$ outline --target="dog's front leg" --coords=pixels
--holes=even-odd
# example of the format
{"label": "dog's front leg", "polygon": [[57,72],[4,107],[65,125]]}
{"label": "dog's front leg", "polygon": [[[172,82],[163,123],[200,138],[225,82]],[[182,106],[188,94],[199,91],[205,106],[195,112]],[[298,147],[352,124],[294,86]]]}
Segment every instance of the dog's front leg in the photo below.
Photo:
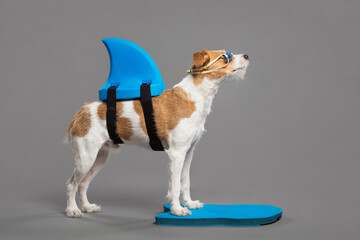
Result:
{"label": "dog's front leg", "polygon": [[181,151],[169,149],[167,152],[169,157],[169,182],[168,193],[167,198],[169,199],[171,207],[171,214],[178,216],[186,216],[191,214],[191,213],[188,209],[181,206],[180,203],[181,178],[181,173],[183,166],[186,153],[186,151]]}
{"label": "dog's front leg", "polygon": [[202,208],[204,204],[202,203],[198,200],[193,201],[191,198],[190,193],[190,168],[196,143],[191,146],[191,147],[186,154],[186,155],[181,175],[181,203],[186,207],[190,209],[197,209]]}

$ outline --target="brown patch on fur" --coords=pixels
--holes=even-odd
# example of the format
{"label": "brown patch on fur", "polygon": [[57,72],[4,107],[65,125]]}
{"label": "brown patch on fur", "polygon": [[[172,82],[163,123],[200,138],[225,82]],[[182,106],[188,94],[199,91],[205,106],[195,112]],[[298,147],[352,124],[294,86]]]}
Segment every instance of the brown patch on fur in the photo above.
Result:
{"label": "brown patch on fur", "polygon": [[[153,103],[155,122],[158,136],[162,140],[168,139],[167,138],[170,130],[174,129],[181,119],[185,118],[189,118],[195,110],[195,104],[189,97],[185,91],[179,87],[175,87],[177,88],[165,90],[161,95],[153,98]],[[147,135],[147,133],[143,111],[140,100],[134,100],[134,108],[136,112],[140,118],[140,126]]]}
{"label": "brown patch on fur", "polygon": [[[198,68],[204,66],[215,59],[219,56],[225,53],[226,52],[222,50],[220,51],[209,51],[203,50],[203,52],[199,53],[194,53],[194,57],[193,61],[194,65],[192,68],[193,70]],[[220,78],[229,74],[233,71],[233,67],[231,63],[226,67],[210,73],[202,74],[193,74],[194,84],[196,86],[202,83],[202,80],[206,77],[211,80]],[[226,64],[224,59],[220,58],[220,59],[206,69],[207,70],[218,68],[225,65]],[[200,66],[196,64],[195,65],[195,61],[197,63],[204,62],[204,64]],[[198,58],[203,58],[203,60],[202,60]]]}
{"label": "brown patch on fur", "polygon": [[106,116],[107,106],[106,102],[102,102],[98,107],[97,111],[98,117],[102,120],[106,120]]}
{"label": "brown patch on fur", "polygon": [[[117,120],[116,125],[116,129],[117,133],[121,139],[125,140],[129,140],[133,133],[132,128],[131,120],[128,118],[120,117],[123,111],[123,103],[121,102],[117,102],[116,105]],[[97,112],[98,115],[101,120],[106,120],[106,116],[107,106],[106,102],[102,102],[98,107]]]}
{"label": "brown patch on fur", "polygon": [[91,116],[88,107],[84,106],[83,107],[79,109],[71,121],[69,125],[67,130],[68,134],[71,134],[72,136],[81,137],[85,136],[88,132],[91,126]]}
{"label": "brown patch on fur", "polygon": [[[139,120],[140,126],[145,133],[146,135],[147,133],[147,132],[144,116],[142,106],[140,100],[134,100],[133,102],[135,111],[139,116]],[[155,107],[153,101],[153,108]],[[161,94],[164,94],[166,90]],[[154,98],[153,99],[154,101]]]}

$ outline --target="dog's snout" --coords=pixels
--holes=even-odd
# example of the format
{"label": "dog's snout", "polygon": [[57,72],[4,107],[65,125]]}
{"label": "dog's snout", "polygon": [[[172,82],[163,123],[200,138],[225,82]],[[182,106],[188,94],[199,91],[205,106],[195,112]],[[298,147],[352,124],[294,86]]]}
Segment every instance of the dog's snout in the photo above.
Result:
{"label": "dog's snout", "polygon": [[247,60],[249,59],[249,56],[246,54],[244,54],[243,57],[244,58]]}

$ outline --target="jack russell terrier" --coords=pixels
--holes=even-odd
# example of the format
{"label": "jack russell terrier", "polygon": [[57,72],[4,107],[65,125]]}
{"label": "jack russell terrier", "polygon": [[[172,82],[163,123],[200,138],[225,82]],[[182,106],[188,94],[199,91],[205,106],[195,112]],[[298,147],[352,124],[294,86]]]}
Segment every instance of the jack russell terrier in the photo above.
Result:
{"label": "jack russell terrier", "polygon": [[[204,125],[207,117],[210,112],[213,99],[221,83],[227,79],[243,79],[248,65],[248,56],[243,54],[235,55],[228,51],[221,50],[217,51],[210,51],[204,50],[193,54],[193,67],[188,71],[189,75],[171,89],[167,89],[160,95],[152,98],[154,113],[154,117],[157,133],[169,158],[169,184],[167,197],[170,201],[172,214],[178,216],[186,216],[192,213],[187,209],[197,209],[203,207],[203,203],[197,200],[192,200],[190,193],[190,181],[189,174],[194,148],[205,130]],[[73,174],[67,182],[67,201],[66,216],[71,217],[81,217],[83,212],[100,212],[101,206],[88,202],[87,193],[88,187],[91,181],[103,167],[109,157],[110,151],[119,148],[109,137],[106,124],[106,116],[107,106],[106,102],[97,101],[84,104],[75,115],[68,126],[66,141],[72,146],[75,160],[75,169]],[[140,100],[120,101],[116,103],[117,120],[116,125],[116,131],[119,136],[126,144],[133,143],[149,148],[149,141],[142,108]],[[78,208],[75,197],[77,191],[82,211]]]}

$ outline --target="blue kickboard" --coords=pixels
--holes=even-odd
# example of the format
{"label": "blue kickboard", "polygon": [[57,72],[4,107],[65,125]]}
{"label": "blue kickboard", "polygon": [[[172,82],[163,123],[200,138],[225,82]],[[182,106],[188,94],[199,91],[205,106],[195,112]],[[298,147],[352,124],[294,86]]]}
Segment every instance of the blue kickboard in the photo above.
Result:
{"label": "blue kickboard", "polygon": [[140,86],[145,83],[150,83],[151,96],[159,96],[166,88],[158,68],[149,54],[139,46],[127,40],[118,38],[108,38],[102,40],[108,51],[110,59],[110,71],[107,82],[105,84],[99,91],[99,99],[104,101],[107,100],[107,91],[109,87],[118,86],[116,93],[116,99],[120,100],[125,99],[134,99],[140,97]]}
{"label": "blue kickboard", "polygon": [[282,209],[271,205],[253,205],[247,204],[225,205],[221,205],[205,204],[203,208],[199,209],[191,209],[192,215],[180,217],[171,215],[170,210],[170,204],[164,204],[164,213],[155,216],[155,224],[160,225],[196,226],[210,226],[217,225],[240,226],[256,226],[269,224],[278,221],[282,215]]}

